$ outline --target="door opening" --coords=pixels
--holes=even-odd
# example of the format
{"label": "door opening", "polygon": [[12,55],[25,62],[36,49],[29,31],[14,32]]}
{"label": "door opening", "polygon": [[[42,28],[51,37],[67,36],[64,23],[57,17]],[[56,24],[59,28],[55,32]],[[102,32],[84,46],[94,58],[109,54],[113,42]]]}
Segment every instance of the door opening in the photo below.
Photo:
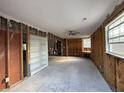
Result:
{"label": "door opening", "polygon": [[59,41],[58,40],[57,45],[58,56],[61,56],[61,41]]}

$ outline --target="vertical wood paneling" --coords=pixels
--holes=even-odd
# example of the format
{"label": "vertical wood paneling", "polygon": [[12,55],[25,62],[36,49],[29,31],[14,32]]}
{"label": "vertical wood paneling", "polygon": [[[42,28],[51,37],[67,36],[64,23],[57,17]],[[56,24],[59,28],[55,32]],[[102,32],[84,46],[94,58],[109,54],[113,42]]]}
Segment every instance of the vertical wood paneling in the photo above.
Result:
{"label": "vertical wood paneling", "polygon": [[103,38],[104,40],[102,27],[103,26],[99,27],[95,33],[91,36],[91,44],[92,50],[91,48],[92,52],[92,55],[91,53],[92,59],[97,66],[100,70],[103,74],[104,72],[104,68],[103,70],[104,66],[103,59],[103,55],[105,51],[103,47],[104,47],[103,44],[104,43]]}
{"label": "vertical wood paneling", "polygon": [[9,79],[10,77],[10,85],[12,85],[20,81],[22,76],[21,77],[22,71],[22,67],[21,69],[22,64],[21,59],[22,61],[21,56],[23,55],[21,55],[22,53],[21,48],[22,50],[22,46],[21,43],[22,45],[21,41],[22,37],[21,36],[21,25],[18,23],[12,20],[10,20],[11,27],[10,25],[9,28],[9,56],[10,56],[9,60],[10,74]]}
{"label": "vertical wood paneling", "polygon": [[20,46],[21,57],[20,59],[21,71],[21,80],[25,79],[24,78],[24,77],[23,68],[24,70],[23,63],[23,28],[21,23],[19,23],[20,25],[20,42],[21,46],[20,44],[21,48]]}
{"label": "vertical wood paneling", "polygon": [[66,49],[68,53],[68,56],[81,56],[82,54],[82,39],[67,39],[66,44],[67,44],[66,48],[68,49]]}
{"label": "vertical wood paneling", "polygon": [[9,33],[10,35],[10,40],[9,38],[10,42],[9,40],[10,48],[10,84],[12,85],[16,83],[21,80],[21,37],[20,33],[9,32],[11,33]]}
{"label": "vertical wood paneling", "polygon": [[112,89],[116,89],[116,63],[117,59],[115,57],[108,55],[107,56],[107,62],[105,68],[106,66],[106,72],[105,70],[106,78],[106,79],[110,85],[110,86]]}
{"label": "vertical wood paneling", "polygon": [[114,91],[124,91],[124,59],[116,57],[112,55],[106,54],[105,47],[106,43],[105,45],[105,26],[121,13],[124,9],[124,1],[122,4],[116,7],[114,12],[104,21],[102,27],[100,27],[93,33],[91,37],[92,47],[92,59],[93,61],[102,73],[106,80],[110,86]]}
{"label": "vertical wood paneling", "polygon": [[117,83],[116,81],[117,85],[117,91],[124,92],[124,60],[118,60],[117,65],[116,63],[117,67],[116,65],[117,78]]}
{"label": "vertical wood paneling", "polygon": [[[26,60],[28,65],[27,66],[27,73],[29,77],[30,75],[30,54],[29,56],[30,52],[30,33],[32,33],[39,36],[46,38],[47,34],[46,33],[31,27],[33,30],[34,31],[30,32],[29,28],[26,24],[27,28],[23,27],[20,25],[23,23],[19,23],[13,20],[9,20],[0,16],[0,90],[5,89],[3,88],[8,88],[12,85],[16,83],[22,79],[23,79],[23,63],[22,52],[23,54],[22,49],[22,39],[23,36],[22,33],[23,30],[25,34],[26,33],[27,37],[26,35],[27,39],[26,37],[27,43],[27,48],[26,55],[27,59]],[[9,81],[5,82],[6,78],[9,78]],[[47,59],[48,61],[48,58]]]}
{"label": "vertical wood paneling", "polygon": [[7,19],[0,16],[0,90],[1,90],[7,87],[5,82],[5,78],[8,77],[8,73],[7,70],[8,72],[7,67],[8,67],[7,60]]}
{"label": "vertical wood paneling", "polygon": [[6,70],[6,31],[4,31],[0,30],[0,90],[4,89],[6,87],[5,84]]}

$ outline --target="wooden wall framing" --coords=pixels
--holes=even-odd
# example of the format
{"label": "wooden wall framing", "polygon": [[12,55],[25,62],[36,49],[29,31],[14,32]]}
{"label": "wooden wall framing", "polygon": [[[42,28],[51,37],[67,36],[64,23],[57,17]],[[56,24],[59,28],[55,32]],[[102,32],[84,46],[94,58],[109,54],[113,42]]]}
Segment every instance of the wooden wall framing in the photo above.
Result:
{"label": "wooden wall framing", "polygon": [[110,22],[120,14],[124,11],[124,1],[123,3],[116,7],[114,12],[110,15],[107,18],[99,28],[93,33],[91,37],[92,49],[92,59],[93,61],[99,69],[102,74],[105,78],[106,80],[109,84],[111,88],[115,91],[124,91],[124,59],[118,58],[120,57],[113,56],[109,54],[104,53],[106,52],[105,47],[106,43],[105,45],[105,29],[106,25]]}
{"label": "wooden wall framing", "polygon": [[[59,54],[54,54],[54,50],[55,52],[57,49],[57,52],[60,51],[61,52],[61,57],[63,55],[64,49],[64,40],[61,38],[53,34],[48,32],[48,52],[49,56],[55,56],[53,55],[58,56],[56,55],[60,56]],[[56,45],[57,47],[57,42],[61,42],[61,51],[58,49],[57,48]]]}
{"label": "wooden wall framing", "polygon": [[[40,30],[38,30],[35,28],[27,25],[23,23],[17,22],[13,20],[8,19],[1,16],[0,17],[0,31],[2,31],[6,32],[5,37],[6,44],[5,47],[5,51],[6,49],[5,54],[6,52],[5,58],[6,62],[5,60],[5,77],[2,79],[0,79],[0,83],[1,81],[5,86],[6,87],[2,88],[1,87],[0,85],[0,90],[11,87],[11,86],[19,81],[23,80],[24,79],[23,70],[23,33],[27,34],[26,35],[26,44],[27,42],[26,50],[27,48],[26,52],[26,56],[27,68],[27,76],[30,76],[30,34],[37,35],[43,37],[47,37],[47,33]],[[13,45],[14,43],[18,43],[19,45],[19,51],[18,51],[20,59],[19,58],[20,63],[19,61],[20,66],[19,69],[20,69],[19,74],[20,72],[19,77],[19,79],[18,80],[13,82],[14,83],[10,82],[11,79],[10,78],[12,74],[11,73],[11,64],[10,60],[11,56],[11,50],[13,47],[12,48],[10,42],[11,36],[9,35],[14,34],[16,38],[17,36],[19,40],[19,42],[16,42],[17,40],[14,42],[13,41]],[[9,80],[7,83],[6,80],[8,77],[9,79]],[[13,76],[16,77],[18,76]],[[18,36],[19,34],[19,38]]]}
{"label": "wooden wall framing", "polygon": [[36,29],[37,28],[29,27],[29,30],[30,34],[34,35],[43,36],[41,37],[46,37],[47,35],[47,33]]}
{"label": "wooden wall framing", "polygon": [[7,35],[7,19],[6,19],[2,17],[0,17],[0,49],[1,47],[0,52],[0,90],[1,90],[7,87],[8,83],[5,83],[5,78],[8,77],[8,69],[9,71],[8,66],[8,58],[7,54],[8,56],[7,45],[7,37],[6,39]]}

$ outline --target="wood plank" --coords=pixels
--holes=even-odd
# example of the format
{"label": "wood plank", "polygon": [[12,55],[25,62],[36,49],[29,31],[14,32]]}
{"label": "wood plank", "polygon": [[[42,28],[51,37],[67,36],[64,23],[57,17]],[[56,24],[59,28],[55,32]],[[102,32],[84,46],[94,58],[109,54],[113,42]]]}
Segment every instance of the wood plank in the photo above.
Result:
{"label": "wood plank", "polygon": [[6,85],[5,81],[6,73],[6,31],[4,31],[0,30],[0,90],[5,89]]}
{"label": "wood plank", "polygon": [[116,68],[117,72],[116,70],[117,74],[117,91],[122,92],[124,92],[124,60],[118,60],[117,65],[117,70]]}

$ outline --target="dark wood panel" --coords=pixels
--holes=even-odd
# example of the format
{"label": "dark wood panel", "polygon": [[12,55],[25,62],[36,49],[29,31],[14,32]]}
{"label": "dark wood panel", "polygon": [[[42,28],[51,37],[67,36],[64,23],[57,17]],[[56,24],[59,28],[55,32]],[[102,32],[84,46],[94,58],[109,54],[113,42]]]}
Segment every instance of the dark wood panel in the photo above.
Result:
{"label": "dark wood panel", "polygon": [[19,33],[10,32],[9,35],[10,33],[9,38],[10,36],[9,40],[10,44],[9,42],[10,46],[10,85],[14,84],[21,80],[21,52],[20,54],[21,50],[21,34]]}
{"label": "dark wood panel", "polygon": [[105,78],[111,87],[114,91],[124,91],[124,69],[123,71],[124,67],[124,60],[120,58],[104,53],[106,52],[105,49],[105,26],[115,18],[121,13],[122,13],[123,10],[124,12],[124,1],[123,3],[116,7],[113,13],[109,16],[107,18],[103,23],[102,26],[101,26],[93,33],[91,37],[92,47],[92,59],[93,61],[102,73],[102,74]]}
{"label": "dark wood panel", "polygon": [[68,49],[67,53],[68,51],[68,56],[81,56],[82,52],[82,39],[67,39],[66,43],[67,41],[66,45],[67,43],[66,48],[68,48],[67,51]]}
{"label": "dark wood panel", "polygon": [[104,40],[102,27],[101,25],[97,30],[91,37],[91,44],[92,50],[91,48],[92,52],[92,55],[91,53],[92,59],[97,66],[100,70],[103,74],[104,72],[104,68],[103,70],[104,66],[103,59],[103,55],[105,51],[103,47],[105,47],[103,45],[104,43],[103,38]]}
{"label": "dark wood panel", "polygon": [[0,90],[4,89],[6,87],[5,83],[5,79],[6,69],[5,71],[6,67],[5,69],[6,65],[6,31],[1,31],[0,29]]}
{"label": "dark wood panel", "polygon": [[124,92],[124,60],[119,60],[117,63],[117,70],[116,68],[117,72],[117,91]]}
{"label": "dark wood panel", "polygon": [[108,55],[107,56],[107,61],[105,62],[107,62],[105,67],[106,67],[105,75],[106,73],[106,79],[110,85],[110,86],[112,89],[116,89],[116,65],[117,59],[112,56]]}

